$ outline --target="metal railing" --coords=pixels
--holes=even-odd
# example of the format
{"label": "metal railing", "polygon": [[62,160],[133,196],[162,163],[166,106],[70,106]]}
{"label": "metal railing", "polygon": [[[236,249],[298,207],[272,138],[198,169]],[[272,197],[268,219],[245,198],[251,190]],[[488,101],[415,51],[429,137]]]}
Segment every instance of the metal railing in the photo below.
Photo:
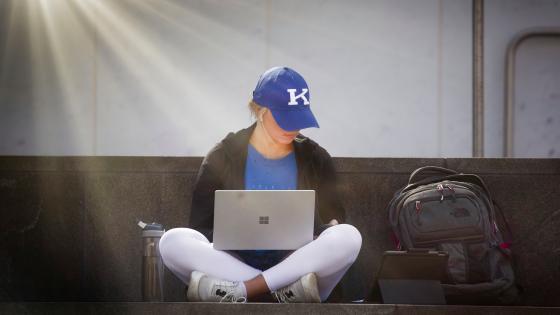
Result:
{"label": "metal railing", "polygon": [[505,75],[506,79],[505,90],[505,95],[504,132],[505,136],[504,143],[504,157],[513,157],[513,149],[514,100],[515,76],[517,51],[519,47],[525,40],[536,37],[560,37],[560,28],[551,28],[543,27],[541,28],[533,28],[525,30],[517,34],[510,42],[507,50]]}
{"label": "metal railing", "polygon": [[472,153],[473,157],[484,157],[484,10],[484,0],[473,0],[473,151]]}

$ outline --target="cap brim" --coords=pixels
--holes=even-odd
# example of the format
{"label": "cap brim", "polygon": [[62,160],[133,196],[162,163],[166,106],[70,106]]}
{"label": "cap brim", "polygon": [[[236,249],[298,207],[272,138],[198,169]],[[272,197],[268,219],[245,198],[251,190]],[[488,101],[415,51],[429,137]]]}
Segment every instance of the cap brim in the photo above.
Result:
{"label": "cap brim", "polygon": [[319,128],[319,124],[311,111],[309,106],[307,106],[303,109],[293,110],[275,110],[271,109],[271,112],[278,125],[283,129],[287,131],[294,131],[312,127]]}

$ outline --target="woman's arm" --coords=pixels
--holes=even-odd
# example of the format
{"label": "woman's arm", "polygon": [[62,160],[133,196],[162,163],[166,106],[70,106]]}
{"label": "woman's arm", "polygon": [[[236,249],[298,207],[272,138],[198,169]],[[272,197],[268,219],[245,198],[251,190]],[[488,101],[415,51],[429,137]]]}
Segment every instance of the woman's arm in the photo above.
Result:
{"label": "woman's arm", "polygon": [[332,159],[328,152],[322,148],[320,148],[316,157],[317,183],[317,188],[316,192],[318,196],[317,203],[320,220],[323,224],[317,225],[315,227],[315,234],[316,236],[320,235],[323,231],[332,226],[344,222],[345,218],[345,212],[340,199],[336,173]]}
{"label": "woman's arm", "polygon": [[319,211],[323,222],[329,222],[331,225],[345,222],[345,211],[340,198],[339,185],[333,161],[331,157],[327,151],[323,149],[323,153],[321,155],[321,166],[319,172],[318,193]]}
{"label": "woman's arm", "polygon": [[220,143],[214,148],[212,149],[204,159],[200,167],[196,180],[192,198],[189,226],[205,235],[211,243],[213,239],[214,201],[214,195],[216,190],[222,189],[223,183],[221,175],[223,172],[223,165],[224,158]]}

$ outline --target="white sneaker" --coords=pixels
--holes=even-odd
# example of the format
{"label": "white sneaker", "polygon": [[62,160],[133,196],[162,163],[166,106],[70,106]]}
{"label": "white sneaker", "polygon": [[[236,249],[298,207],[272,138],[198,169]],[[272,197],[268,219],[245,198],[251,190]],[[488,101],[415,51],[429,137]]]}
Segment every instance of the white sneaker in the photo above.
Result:
{"label": "white sneaker", "polygon": [[226,281],[210,277],[202,272],[196,271],[192,271],[191,277],[187,293],[187,300],[193,302],[223,302],[244,303],[248,300],[245,295],[245,290],[239,282]]}
{"label": "white sneaker", "polygon": [[297,281],[285,287],[273,292],[274,297],[275,296],[279,303],[321,303],[317,282],[317,278],[315,273],[310,273],[303,276]]}

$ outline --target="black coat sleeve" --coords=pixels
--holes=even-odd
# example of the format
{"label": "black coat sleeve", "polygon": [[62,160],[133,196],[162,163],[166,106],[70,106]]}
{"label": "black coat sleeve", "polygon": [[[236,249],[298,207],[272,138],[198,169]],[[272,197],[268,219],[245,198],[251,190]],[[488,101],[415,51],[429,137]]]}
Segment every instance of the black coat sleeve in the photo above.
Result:
{"label": "black coat sleeve", "polygon": [[216,190],[223,189],[223,182],[222,178],[224,161],[223,149],[220,144],[212,149],[204,159],[199,169],[193,192],[189,225],[193,229],[197,230],[206,236],[211,243],[213,240],[214,201],[214,195]]}
{"label": "black coat sleeve", "polygon": [[321,218],[324,223],[329,223],[330,220],[335,219],[340,223],[344,223],[346,219],[345,215],[345,211],[340,198],[340,185],[337,178],[333,160],[326,150],[322,149],[319,159],[320,160],[318,174],[318,207]]}

